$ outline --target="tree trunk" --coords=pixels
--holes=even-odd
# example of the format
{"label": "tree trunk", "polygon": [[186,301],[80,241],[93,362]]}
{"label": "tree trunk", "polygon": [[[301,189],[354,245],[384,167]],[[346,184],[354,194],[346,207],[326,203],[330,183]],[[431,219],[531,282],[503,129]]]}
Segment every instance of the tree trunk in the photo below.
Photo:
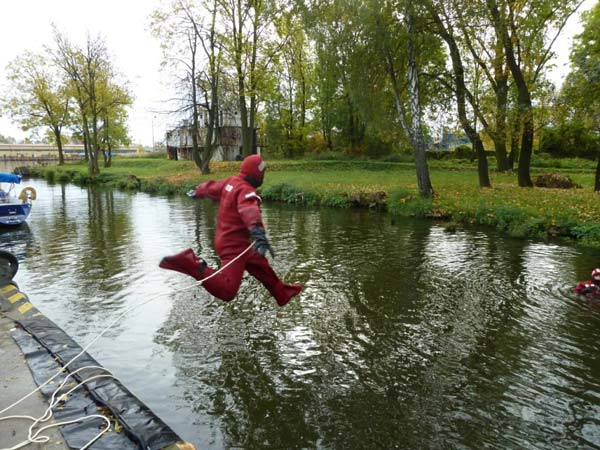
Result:
{"label": "tree trunk", "polygon": [[59,129],[57,128],[53,128],[53,130],[55,138],[58,151],[59,159],[59,165],[64,165],[64,155],[62,145],[61,137],[61,133]]}
{"label": "tree trunk", "polygon": [[201,170],[202,174],[210,174],[210,161],[213,155],[216,142],[220,140],[219,132],[220,128],[218,117],[219,112],[218,105],[218,86],[217,81],[213,80],[211,84],[211,95],[210,106],[208,111],[209,117],[202,160],[203,162]]}
{"label": "tree trunk", "polygon": [[518,95],[519,113],[522,118],[523,128],[519,162],[518,169],[518,184],[522,187],[532,187],[533,185],[530,175],[530,166],[534,133],[534,128],[532,106],[531,98],[527,83],[521,69],[516,59],[512,39],[508,32],[508,27],[504,17],[500,13],[496,0],[486,0],[491,14],[496,32],[499,36],[504,46],[507,63],[510,69],[517,89]]}
{"label": "tree trunk", "polygon": [[81,103],[79,103],[80,112],[82,120],[82,131],[84,147],[84,160],[89,162],[90,158],[90,138],[89,125],[87,117],[85,113],[84,105]]}
{"label": "tree trunk", "polygon": [[483,143],[478,133],[476,131],[470,138],[473,143],[473,147],[478,158],[478,171],[479,187],[491,187],[489,176],[489,169],[487,159],[484,148]]}
{"label": "tree trunk", "polygon": [[199,130],[198,109],[196,95],[196,89],[194,86],[193,91],[193,100],[194,104],[192,109],[193,111],[192,126],[191,130],[192,136],[192,157],[196,166],[202,171],[202,161],[199,148],[198,141]]}
{"label": "tree trunk", "polygon": [[238,101],[240,112],[242,146],[242,156],[247,156],[251,154],[252,146],[252,137],[249,132],[249,119],[248,110],[246,102],[246,86],[242,61],[244,46],[242,34],[244,20],[242,16],[242,0],[236,0],[237,9],[232,18],[233,26],[234,56],[237,79],[238,87]]}
{"label": "tree trunk", "polygon": [[599,193],[600,189],[600,154],[598,157],[598,163],[596,168],[595,177],[594,191]]}
{"label": "tree trunk", "polygon": [[87,134],[84,130],[83,134],[84,154],[84,161],[89,161],[89,153],[90,155],[89,148],[89,140],[87,136],[88,132]]}
{"label": "tree trunk", "polygon": [[192,97],[192,157],[194,162],[198,169],[202,170],[202,166],[203,166],[198,143],[199,131],[199,122],[198,115],[199,117],[198,104],[198,88],[197,83],[198,83],[196,71],[196,63],[197,41],[198,37],[195,32],[192,38],[188,36],[188,43],[191,54],[191,66],[189,74],[191,83]]}
{"label": "tree trunk", "polygon": [[505,172],[511,169],[507,155],[506,144],[506,121],[507,113],[508,91],[508,80],[505,78],[497,77],[496,108],[496,115],[495,120],[496,124],[494,144],[497,163],[497,170],[501,172]]}
{"label": "tree trunk", "polygon": [[487,160],[481,139],[475,128],[471,124],[467,116],[466,107],[466,96],[467,90],[464,77],[464,68],[456,40],[444,24],[432,5],[428,3],[428,7],[437,28],[438,33],[448,45],[452,63],[454,76],[455,90],[459,120],[463,129],[471,141],[478,158],[478,175],[480,187],[491,187],[489,176],[489,170]]}
{"label": "tree trunk", "polygon": [[522,187],[533,187],[533,183],[530,176],[530,168],[532,152],[534,133],[533,112],[531,108],[531,101],[529,98],[529,93],[527,89],[527,98],[523,100],[522,106],[524,109],[523,130],[520,153],[518,165],[518,184]]}
{"label": "tree trunk", "polygon": [[105,116],[104,123],[104,132],[105,136],[104,137],[106,147],[106,151],[103,151],[104,163],[104,167],[107,168],[111,167],[112,157],[112,152],[110,139],[109,120]]}
{"label": "tree trunk", "polygon": [[98,166],[99,153],[97,117],[94,113],[92,116],[92,130],[90,150],[90,157],[88,165],[88,174],[93,180],[99,173],[99,164]]}
{"label": "tree trunk", "polygon": [[238,87],[238,99],[240,111],[242,146],[242,156],[247,156],[251,154],[251,136],[249,135],[248,112],[245,96],[245,86],[241,64],[241,59],[237,65]]}
{"label": "tree trunk", "polygon": [[517,113],[511,124],[511,131],[510,148],[509,161],[510,169],[513,171],[515,162],[517,162],[519,158],[519,148],[520,126],[520,119]]}
{"label": "tree trunk", "polygon": [[[300,122],[300,126],[304,129],[306,123],[306,119],[307,99],[306,100],[307,93],[306,82],[305,77],[304,70],[302,70],[301,75],[301,101]],[[304,131],[303,134],[304,137]]]}
{"label": "tree trunk", "polygon": [[[412,135],[413,129],[408,126],[405,116],[405,112],[402,103],[396,75],[390,50],[386,49],[386,55],[388,71],[394,93],[394,98],[398,116],[401,125],[405,133],[409,138],[413,147],[414,152],[418,186],[420,195],[424,197],[433,196],[433,189],[429,180],[429,174],[428,167],[423,147],[421,154],[417,151],[418,139],[414,140]],[[423,175],[423,168],[426,173]]]}
{"label": "tree trunk", "polygon": [[105,165],[106,168],[108,168],[112,166],[112,146],[110,142],[110,140],[108,144],[107,151],[108,155],[106,164]]}
{"label": "tree trunk", "polygon": [[258,36],[259,32],[258,27],[258,8],[255,8],[255,16],[253,22],[252,49],[249,72],[250,74],[250,86],[251,90],[250,101],[249,122],[247,131],[250,139],[250,154],[256,153],[256,132],[255,128],[256,122],[256,115],[258,107],[257,94],[258,90],[256,74],[257,53],[258,47]]}
{"label": "tree trunk", "polygon": [[202,156],[201,173],[206,175],[210,173],[210,161],[212,157],[214,150],[214,145],[213,138],[215,131],[209,120],[204,146],[203,152]]}
{"label": "tree trunk", "polygon": [[354,151],[358,148],[358,140],[357,136],[358,134],[357,129],[357,125],[355,119],[354,109],[349,94],[346,94],[346,98],[348,107],[348,134],[350,138],[350,142],[351,150]]}
{"label": "tree trunk", "polygon": [[[249,137],[250,150],[250,154],[256,153],[256,130],[255,128],[257,107],[256,102],[256,98],[255,94],[252,94],[250,100],[249,123],[248,130],[247,130]],[[253,92],[257,90],[254,87]]]}
{"label": "tree trunk", "polygon": [[418,186],[420,197],[429,198],[433,197],[434,191],[430,179],[429,170],[426,157],[424,139],[422,127],[418,76],[416,43],[414,41],[416,35],[414,32],[414,19],[409,12],[408,25],[409,32],[408,53],[408,70],[407,74],[411,113],[411,138],[414,151]]}

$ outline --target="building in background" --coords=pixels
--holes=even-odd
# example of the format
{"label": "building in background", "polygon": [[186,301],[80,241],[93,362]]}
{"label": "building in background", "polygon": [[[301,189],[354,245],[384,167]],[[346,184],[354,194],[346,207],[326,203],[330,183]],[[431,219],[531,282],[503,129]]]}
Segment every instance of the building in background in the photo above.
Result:
{"label": "building in background", "polygon": [[[238,111],[233,112],[227,111],[220,111],[218,121],[218,126],[214,138],[216,147],[212,159],[214,161],[228,161],[241,159],[242,139],[241,119]],[[192,128],[190,120],[184,120],[180,125],[166,132],[166,143],[168,158],[172,160],[192,160]],[[203,150],[206,137],[208,121],[208,112],[202,111],[199,115],[198,146],[201,152]],[[254,131],[256,143],[256,128]]]}

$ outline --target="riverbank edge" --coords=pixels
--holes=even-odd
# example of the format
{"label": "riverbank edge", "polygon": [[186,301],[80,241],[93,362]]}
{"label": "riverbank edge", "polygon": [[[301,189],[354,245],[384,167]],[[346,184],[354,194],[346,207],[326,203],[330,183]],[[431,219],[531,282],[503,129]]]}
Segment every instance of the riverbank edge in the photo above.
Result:
{"label": "riverbank edge", "polygon": [[[15,328],[15,322],[0,312],[0,355],[2,355],[2,365],[3,369],[0,373],[0,407],[6,407],[36,389],[36,385],[23,353],[11,336],[11,330]],[[0,422],[0,447],[7,447],[15,445],[20,441],[26,440],[31,422],[27,420],[9,420]],[[16,407],[10,410],[6,415],[29,415],[33,417],[41,417],[48,407],[48,402],[39,391],[37,392]],[[43,433],[51,439],[42,447],[47,450],[69,450],[58,428],[50,428]],[[57,423],[52,418],[49,424]]]}
{"label": "riverbank edge", "polygon": [[[70,367],[69,371],[76,374],[77,363],[82,367],[100,367],[99,363],[95,360],[68,335],[34,306],[27,295],[20,290],[16,282],[10,281],[0,286],[0,353],[3,364],[0,370],[0,408],[19,402],[4,417],[16,415],[36,417],[41,417],[50,405],[36,384],[34,373],[44,374],[44,370],[54,371],[71,364],[75,359],[66,362],[73,354],[77,354],[78,361]],[[109,433],[122,433],[125,428],[131,433],[132,443],[138,442],[140,430],[149,434],[143,438],[151,437],[150,444],[155,445],[163,438],[172,440],[160,450],[196,450],[194,445],[184,441],[161,419],[147,406],[116,378],[109,383],[116,383],[117,388],[109,389],[106,385],[86,385],[87,396],[111,423]],[[8,436],[26,440],[31,422],[17,419],[13,420],[0,421],[0,438]],[[59,450],[70,448],[67,442],[69,438],[63,435],[61,429],[56,427],[42,433],[50,437],[51,441],[35,446],[49,450]],[[22,338],[13,338],[20,330],[38,350],[31,352],[24,351]],[[39,363],[39,357],[54,361],[54,369]],[[49,423],[56,423],[54,415]],[[86,415],[85,409],[81,409],[82,416]],[[0,445],[5,446],[4,441],[0,439]],[[145,428],[145,424],[150,424],[149,428]],[[57,409],[65,409],[59,405]],[[71,437],[75,436],[71,430]]]}
{"label": "riverbank edge", "polygon": [[[530,238],[564,242],[590,248],[600,248],[600,223],[596,220],[580,220],[568,214],[554,214],[547,211],[537,212],[532,204],[519,205],[519,199],[512,198],[503,205],[489,205],[477,198],[469,198],[467,193],[460,206],[439,196],[429,199],[420,198],[413,189],[371,190],[366,186],[361,187],[360,180],[356,180],[352,190],[329,192],[297,186],[292,183],[282,183],[263,186],[260,193],[263,199],[290,204],[323,207],[345,208],[356,207],[386,211],[393,216],[427,219],[442,223],[450,230],[473,226],[495,229],[505,235],[518,238]],[[43,178],[49,182],[67,182],[82,186],[95,185],[133,192],[142,192],[167,196],[182,195],[196,186],[198,182],[211,177],[218,178],[237,173],[239,162],[212,163],[213,171],[210,177],[201,176],[197,171],[173,174],[137,177],[135,167],[129,167],[127,173],[117,173],[105,168],[93,181],[87,174],[87,168],[79,164],[67,164],[63,166],[29,166],[17,168],[16,172],[35,178]],[[298,170],[305,166],[298,166],[296,162],[277,162],[276,170]],[[327,170],[328,164],[312,161],[309,165]],[[386,167],[385,163],[376,163],[378,169]],[[365,163],[358,163],[358,170]],[[523,193],[525,188],[519,188]]]}

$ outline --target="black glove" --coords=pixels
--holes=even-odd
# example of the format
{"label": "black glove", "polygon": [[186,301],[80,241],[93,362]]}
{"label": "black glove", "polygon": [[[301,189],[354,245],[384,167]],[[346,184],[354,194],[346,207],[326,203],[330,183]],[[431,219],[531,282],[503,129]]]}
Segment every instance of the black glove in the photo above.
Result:
{"label": "black glove", "polygon": [[580,294],[584,295],[593,294],[596,292],[596,287],[593,285],[589,285],[588,283],[580,292]]}
{"label": "black glove", "polygon": [[254,239],[254,248],[256,252],[260,254],[265,258],[267,251],[270,253],[272,258],[276,257],[275,256],[274,252],[267,239],[265,231],[263,227],[257,226],[252,228],[250,233],[252,238]]}

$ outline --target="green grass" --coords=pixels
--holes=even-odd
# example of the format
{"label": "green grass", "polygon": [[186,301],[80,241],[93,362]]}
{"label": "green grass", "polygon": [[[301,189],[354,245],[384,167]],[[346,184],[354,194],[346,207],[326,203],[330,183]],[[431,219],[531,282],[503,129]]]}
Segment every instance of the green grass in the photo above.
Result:
{"label": "green grass", "polygon": [[[260,194],[267,200],[316,206],[343,207],[357,206],[384,209],[395,215],[450,220],[454,223],[490,226],[514,237],[555,237],[566,238],[586,246],[600,247],[600,204],[597,193],[593,192],[595,162],[582,160],[551,160],[544,158],[543,164],[532,167],[532,179],[541,173],[558,172],[567,174],[583,188],[566,190],[541,188],[521,188],[517,186],[516,173],[502,174],[490,170],[492,189],[479,189],[476,162],[465,160],[433,160],[429,162],[431,178],[435,193],[433,200],[422,199],[418,196],[414,165],[406,162],[392,163],[369,161],[268,161],[268,173]],[[120,158],[113,161],[113,167],[102,171],[96,182],[120,189],[137,190],[166,195],[182,194],[202,181],[214,178],[222,178],[239,172],[239,162],[211,163],[212,175],[202,177],[192,161],[173,161],[155,158]],[[50,181],[70,181],[81,184],[92,182],[87,175],[87,167],[82,163],[30,169],[34,176],[44,177]],[[560,167],[545,167],[552,162]],[[495,166],[492,158],[490,167]]]}

